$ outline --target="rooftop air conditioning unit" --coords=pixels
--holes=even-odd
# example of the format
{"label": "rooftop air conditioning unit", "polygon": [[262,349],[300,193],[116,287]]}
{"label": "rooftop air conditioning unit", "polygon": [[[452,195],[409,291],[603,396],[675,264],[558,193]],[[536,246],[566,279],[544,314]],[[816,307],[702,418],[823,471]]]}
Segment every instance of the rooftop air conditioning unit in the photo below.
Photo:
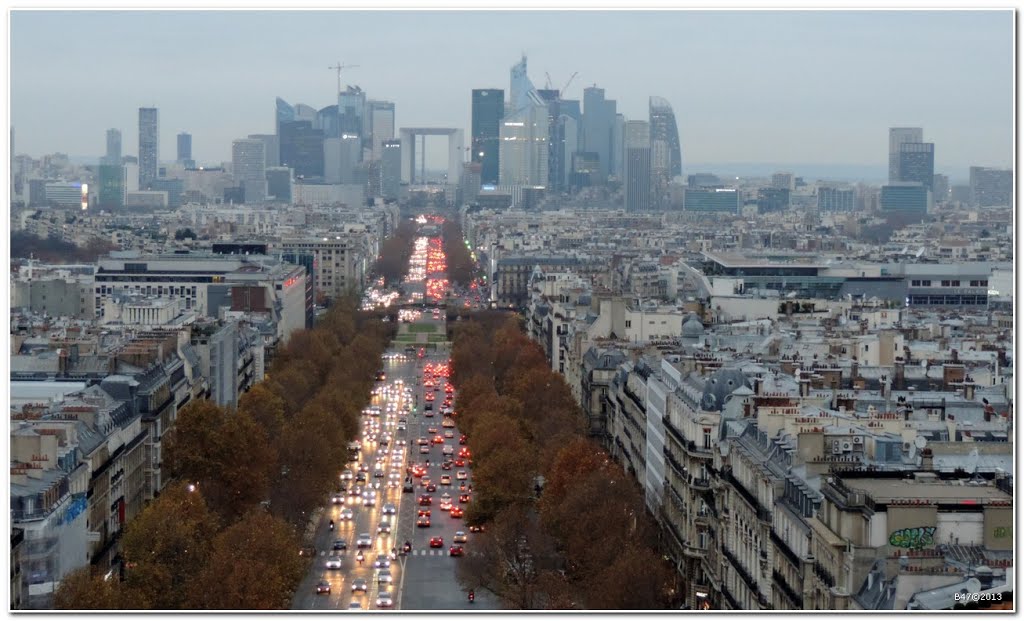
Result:
{"label": "rooftop air conditioning unit", "polygon": [[852,450],[852,446],[851,442],[845,440],[842,444],[842,449],[845,453]]}
{"label": "rooftop air conditioning unit", "polygon": [[863,444],[864,440],[865,439],[861,436],[855,436],[857,437],[853,437],[853,444]]}
{"label": "rooftop air conditioning unit", "polygon": [[833,452],[838,453],[841,451],[840,442],[839,440],[834,440],[833,443]]}

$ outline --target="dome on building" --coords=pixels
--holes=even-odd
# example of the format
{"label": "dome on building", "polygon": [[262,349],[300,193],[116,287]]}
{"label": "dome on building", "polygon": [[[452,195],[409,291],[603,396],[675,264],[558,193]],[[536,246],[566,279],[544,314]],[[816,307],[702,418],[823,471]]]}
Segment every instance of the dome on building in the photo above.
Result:
{"label": "dome on building", "polygon": [[715,372],[706,380],[703,394],[701,400],[701,408],[707,411],[721,411],[727,397],[742,386],[750,387],[746,377],[738,368],[723,368]]}
{"label": "dome on building", "polygon": [[683,324],[681,329],[683,338],[701,338],[704,334],[704,327],[702,323],[695,313],[691,313]]}

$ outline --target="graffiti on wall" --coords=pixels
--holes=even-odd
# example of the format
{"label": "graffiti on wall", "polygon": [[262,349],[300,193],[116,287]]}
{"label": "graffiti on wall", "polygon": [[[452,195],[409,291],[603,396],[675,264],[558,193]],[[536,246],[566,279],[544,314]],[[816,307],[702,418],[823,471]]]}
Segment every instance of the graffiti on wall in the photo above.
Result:
{"label": "graffiti on wall", "polygon": [[934,545],[934,539],[935,527],[916,527],[914,528],[906,528],[898,530],[892,532],[889,539],[889,544],[896,547],[911,549],[919,549],[929,546]]}

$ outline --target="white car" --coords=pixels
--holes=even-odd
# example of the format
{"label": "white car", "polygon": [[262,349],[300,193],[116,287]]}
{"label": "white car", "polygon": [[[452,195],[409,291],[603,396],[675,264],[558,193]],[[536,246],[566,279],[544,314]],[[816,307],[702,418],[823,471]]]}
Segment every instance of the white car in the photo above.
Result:
{"label": "white car", "polygon": [[387,584],[389,585],[393,583],[393,578],[391,573],[389,569],[384,569],[379,572],[378,577],[378,585]]}
{"label": "white car", "polygon": [[467,479],[468,475],[466,471],[461,470],[456,472],[456,479],[461,481]]}
{"label": "white car", "polygon": [[376,606],[379,608],[391,608],[393,605],[393,601],[392,594],[388,591],[380,591],[376,600]]}
{"label": "white car", "polygon": [[382,511],[384,515],[396,515],[396,506],[392,503],[387,503],[383,505]]}
{"label": "white car", "polygon": [[456,531],[453,537],[453,543],[465,543],[469,540],[465,532],[460,530],[461,531]]}
{"label": "white car", "polygon": [[354,599],[350,601],[348,608],[350,610],[362,610],[363,608],[362,604],[357,600]]}
{"label": "white car", "polygon": [[383,521],[378,524],[377,533],[390,534],[392,530],[391,524],[389,522]]}
{"label": "white car", "polygon": [[342,563],[341,558],[334,556],[327,558],[325,565],[325,569],[342,569]]}
{"label": "white car", "polygon": [[372,536],[368,533],[362,533],[357,536],[356,543],[357,548],[372,548],[373,544],[373,540]]}
{"label": "white car", "polygon": [[354,511],[350,508],[346,507],[341,510],[339,519],[345,521],[354,519]]}
{"label": "white car", "polygon": [[388,555],[384,554],[378,554],[374,562],[374,567],[378,569],[386,569],[390,568],[391,560]]}

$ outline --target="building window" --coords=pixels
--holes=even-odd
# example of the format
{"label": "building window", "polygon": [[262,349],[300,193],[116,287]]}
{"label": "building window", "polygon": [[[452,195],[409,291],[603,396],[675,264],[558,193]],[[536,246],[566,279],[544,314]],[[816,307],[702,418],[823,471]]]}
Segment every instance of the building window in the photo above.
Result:
{"label": "building window", "polygon": [[631,328],[631,320],[626,320],[625,325],[626,328]]}

